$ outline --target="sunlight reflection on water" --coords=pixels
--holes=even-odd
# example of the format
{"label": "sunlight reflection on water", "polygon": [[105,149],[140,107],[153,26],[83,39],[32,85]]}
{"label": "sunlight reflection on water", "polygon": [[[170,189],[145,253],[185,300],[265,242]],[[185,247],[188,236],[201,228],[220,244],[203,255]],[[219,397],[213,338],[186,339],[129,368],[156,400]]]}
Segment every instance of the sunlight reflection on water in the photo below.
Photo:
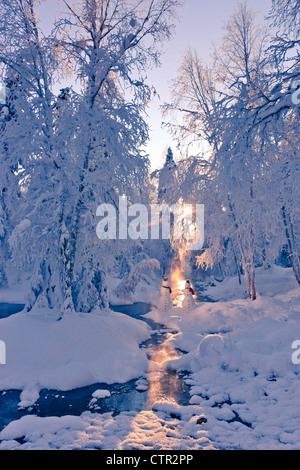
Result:
{"label": "sunlight reflection on water", "polygon": [[148,382],[149,386],[147,400],[147,405],[151,408],[155,402],[162,400],[166,400],[169,402],[177,403],[179,393],[182,387],[182,382],[177,372],[174,370],[167,368],[168,361],[182,357],[179,352],[167,345],[161,343],[151,354],[151,359],[148,372]]}

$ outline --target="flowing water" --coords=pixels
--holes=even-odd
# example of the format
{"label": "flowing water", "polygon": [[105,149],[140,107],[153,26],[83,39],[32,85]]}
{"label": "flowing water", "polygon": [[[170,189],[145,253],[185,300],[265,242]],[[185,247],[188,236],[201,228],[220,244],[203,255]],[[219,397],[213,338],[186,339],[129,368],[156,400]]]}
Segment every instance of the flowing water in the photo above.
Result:
{"label": "flowing water", "polygon": [[0,319],[2,318],[6,318],[10,316],[23,310],[24,309],[24,305],[23,304],[5,303],[0,303]]}

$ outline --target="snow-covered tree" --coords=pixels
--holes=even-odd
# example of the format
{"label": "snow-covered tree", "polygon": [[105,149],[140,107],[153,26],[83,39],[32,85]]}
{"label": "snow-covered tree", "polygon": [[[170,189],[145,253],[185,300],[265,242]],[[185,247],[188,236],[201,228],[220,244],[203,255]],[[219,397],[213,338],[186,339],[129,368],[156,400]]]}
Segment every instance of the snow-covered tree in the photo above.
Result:
{"label": "snow-covered tree", "polygon": [[293,69],[299,64],[300,55],[299,54],[300,32],[300,23],[299,19],[300,15],[300,4],[299,0],[290,0],[284,3],[279,0],[272,0],[272,7],[269,15],[269,19],[271,22],[272,27],[276,29],[276,37],[272,40],[271,50],[277,66],[279,69],[287,71],[290,67],[284,67],[284,65],[291,65]]}
{"label": "snow-covered tree", "polygon": [[51,35],[45,36],[39,26],[37,11],[40,1],[32,0],[2,0],[0,6],[2,48],[0,56],[3,76],[13,83],[13,99],[14,117],[6,124],[4,137],[9,166],[17,165],[21,177],[19,183],[22,190],[21,205],[18,212],[20,218],[14,222],[15,228],[10,237],[10,245],[13,251],[21,228],[26,230],[26,234],[23,238],[22,249],[15,250],[12,254],[20,266],[24,260],[33,267],[34,272],[28,304],[29,309],[38,299],[41,306],[52,307],[63,302],[66,294],[62,276],[65,260],[60,248],[60,243],[63,226],[61,211],[63,205],[65,177],[63,160],[67,159],[65,143],[56,134],[56,98],[53,92],[53,87],[60,70],[60,59]]}
{"label": "snow-covered tree", "polygon": [[177,176],[177,169],[172,150],[171,148],[168,148],[164,165],[157,173],[158,179],[158,203],[166,203],[171,204],[177,200],[172,199],[172,194],[174,193],[174,189],[177,185],[178,181]]}
{"label": "snow-covered tree", "polygon": [[174,130],[184,137],[194,136],[207,141],[211,154],[211,163],[209,183],[210,193],[205,195],[215,202],[208,201],[206,219],[211,220],[215,219],[215,223],[208,222],[211,226],[211,231],[206,227],[208,249],[199,258],[201,265],[211,265],[212,256],[214,262],[219,263],[224,255],[227,240],[232,240],[230,254],[237,259],[237,264],[241,264],[245,277],[250,298],[254,300],[256,296],[254,276],[255,234],[256,177],[261,170],[261,155],[258,143],[248,124],[249,112],[248,106],[250,100],[264,84],[264,54],[265,32],[255,22],[255,16],[252,10],[247,7],[246,3],[241,3],[225,25],[223,38],[214,53],[214,65],[210,67],[204,65],[195,52],[188,51],[175,84],[175,101],[172,108],[184,115],[184,125]]}
{"label": "snow-covered tree", "polygon": [[256,22],[257,12],[251,8],[246,0],[238,3],[233,13],[223,27],[223,35],[221,39],[215,47],[213,57],[214,61],[213,69],[218,81],[223,89],[225,95],[232,94],[236,88],[239,92],[241,82],[256,87],[260,76],[266,67],[265,57],[268,38],[267,31],[267,27]]}
{"label": "snow-covered tree", "polygon": [[[94,307],[108,307],[106,270],[113,265],[113,261],[130,252],[130,246],[115,242],[106,245],[96,237],[96,209],[99,204],[110,203],[116,205],[120,195],[126,195],[131,202],[144,202],[148,196],[148,160],[139,150],[148,137],[148,129],[143,117],[143,111],[151,90],[142,76],[149,64],[159,65],[159,43],[171,36],[173,22],[179,2],[175,0],[139,0],[129,3],[118,0],[84,0],[76,3],[64,1],[65,11],[61,13],[52,32],[46,37],[40,29],[37,12],[38,0],[1,0],[0,8],[2,49],[0,55],[4,76],[14,72],[17,81],[22,82],[22,91],[15,100],[16,118],[5,127],[5,138],[9,160],[19,162],[23,203],[9,240],[16,261],[18,240],[22,237],[22,249],[17,260],[20,264],[26,257],[33,268],[31,288],[28,304],[30,310],[34,305],[50,308],[60,316],[67,310],[91,311]],[[69,86],[55,96],[54,89],[66,69],[81,86],[77,93]]]}
{"label": "snow-covered tree", "polygon": [[153,270],[160,270],[160,265],[157,259],[144,259],[135,265],[132,269],[122,280],[118,286],[115,290],[115,295],[121,299],[132,300],[132,297],[135,292],[138,283],[139,283],[146,271]]}
{"label": "snow-covered tree", "polygon": [[[273,2],[273,21],[277,26],[293,18],[294,24],[286,29],[294,36],[294,43],[285,38],[286,52],[282,54],[283,41],[278,46],[275,39],[269,50],[265,29],[255,24],[255,13],[244,3],[239,4],[224,28],[224,35],[220,43],[216,45],[212,65],[205,65],[194,51],[188,51],[179,70],[179,75],[173,85],[173,103],[166,105],[164,111],[183,115],[181,124],[170,122],[169,127],[178,138],[190,140],[206,140],[210,165],[207,177],[195,173],[195,179],[205,183],[199,185],[198,200],[204,200],[206,208],[206,251],[199,256],[200,266],[212,267],[220,263],[235,266],[239,275],[241,269],[244,274],[250,298],[254,300],[256,296],[254,267],[258,264],[268,265],[275,261],[282,248],[287,249],[297,280],[299,276],[299,263],[297,233],[295,227],[299,225],[297,207],[297,190],[293,175],[298,175],[299,121],[299,109],[292,104],[289,85],[297,70],[297,52],[292,59],[287,50],[292,43],[295,52],[295,33],[297,29],[295,2],[289,2],[290,15],[283,11],[278,2]],[[289,61],[289,70],[278,75],[278,60],[275,68],[269,58],[271,49],[277,59]],[[191,179],[191,175],[186,175],[186,188]],[[286,69],[281,62],[282,70]],[[184,173],[181,182],[185,180]]]}
{"label": "snow-covered tree", "polygon": [[[113,203],[117,206],[117,198],[124,193],[131,202],[143,202],[143,190],[147,184],[148,172],[148,160],[138,151],[148,137],[147,127],[142,116],[142,110],[149,97],[149,88],[142,75],[147,65],[158,61],[158,57],[156,44],[170,36],[169,22],[174,15],[178,2],[173,0],[144,2],[138,1],[131,5],[118,0],[84,1],[76,8],[65,0],[66,12],[57,24],[58,42],[69,65],[74,70],[74,74],[81,82],[83,88],[78,114],[81,125],[76,140],[76,149],[79,179],[75,197],[72,229],[69,240],[65,240],[70,258],[68,277],[78,304],[80,298],[81,309],[89,310],[95,305],[96,287],[93,279],[98,270],[105,271],[105,261],[103,267],[103,253],[98,249],[94,231],[96,207],[100,203]],[[97,285],[99,303],[103,300],[101,283]],[[90,301],[89,292],[94,292]]]}

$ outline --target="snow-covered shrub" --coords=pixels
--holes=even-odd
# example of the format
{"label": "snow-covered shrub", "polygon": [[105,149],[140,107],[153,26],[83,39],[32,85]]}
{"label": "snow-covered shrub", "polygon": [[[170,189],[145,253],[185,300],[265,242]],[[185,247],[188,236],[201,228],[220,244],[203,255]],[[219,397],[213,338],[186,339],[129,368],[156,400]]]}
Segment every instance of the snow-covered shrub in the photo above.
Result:
{"label": "snow-covered shrub", "polygon": [[133,295],[138,284],[146,270],[151,269],[151,270],[156,269],[160,269],[160,263],[155,259],[146,259],[141,261],[135,266],[132,269],[128,275],[124,277],[124,278],[115,290],[114,293],[117,297],[127,299],[131,299]]}

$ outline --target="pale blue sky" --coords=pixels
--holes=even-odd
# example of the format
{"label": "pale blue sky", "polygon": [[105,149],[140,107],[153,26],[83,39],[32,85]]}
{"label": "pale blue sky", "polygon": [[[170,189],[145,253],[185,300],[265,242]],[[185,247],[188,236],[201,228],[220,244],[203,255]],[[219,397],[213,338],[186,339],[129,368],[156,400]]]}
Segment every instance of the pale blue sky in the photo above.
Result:
{"label": "pale blue sky", "polygon": [[[162,59],[161,57],[162,67],[148,72],[148,82],[155,87],[159,96],[153,100],[148,109],[149,116],[148,120],[151,130],[150,135],[151,139],[146,149],[149,154],[152,167],[156,168],[162,166],[165,148],[170,145],[177,157],[176,145],[167,132],[161,128],[162,117],[159,106],[170,99],[170,83],[176,76],[179,65],[184,52],[190,47],[195,48],[202,59],[207,60],[211,50],[211,46],[222,34],[222,26],[234,9],[239,0],[186,0],[180,12],[180,20],[176,27],[173,39],[164,45]],[[248,0],[248,5],[258,11],[258,20],[263,21],[271,6],[271,0]],[[50,24],[53,20],[57,5],[57,0],[49,0],[41,9],[41,18],[44,24]]]}
{"label": "pale blue sky", "polygon": [[[147,148],[151,161],[153,167],[159,167],[163,164],[164,153],[166,146],[171,146],[176,157],[178,153],[176,150],[176,143],[172,142],[171,138],[167,131],[161,128],[161,123],[162,119],[160,109],[160,104],[170,99],[170,81],[176,77],[177,71],[180,61],[186,50],[190,47],[195,48],[203,60],[208,60],[212,43],[216,41],[222,34],[222,27],[224,23],[230,16],[238,2],[237,0],[187,0],[183,8],[181,14],[181,19],[176,28],[174,38],[164,46],[164,51],[161,68],[148,74],[150,80],[156,88],[161,100],[155,99],[152,103],[149,110],[149,121],[151,128],[151,140]],[[264,16],[268,14],[271,6],[271,0],[248,0],[248,5],[258,11],[258,21],[264,22]]]}

